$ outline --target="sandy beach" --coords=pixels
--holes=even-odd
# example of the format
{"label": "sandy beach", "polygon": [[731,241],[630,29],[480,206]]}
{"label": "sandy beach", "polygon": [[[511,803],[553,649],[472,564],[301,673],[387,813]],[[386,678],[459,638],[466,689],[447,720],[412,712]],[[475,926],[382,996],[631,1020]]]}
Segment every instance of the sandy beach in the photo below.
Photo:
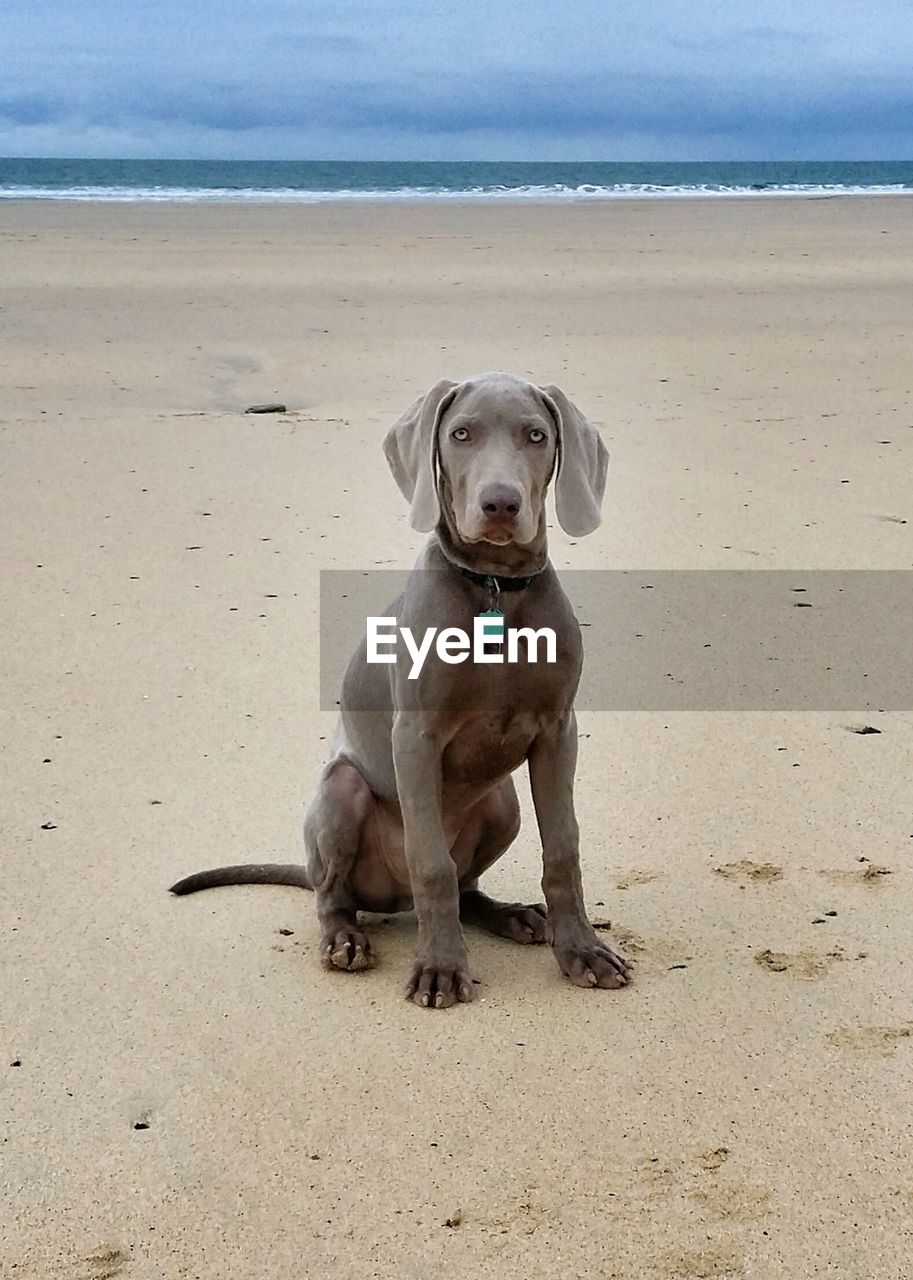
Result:
{"label": "sandy beach", "polygon": [[[0,205],[0,422],[3,708],[0,1276],[14,1280],[240,1280],[596,1277],[600,1280],[908,1280],[913,1252],[913,713],[859,707],[816,713],[584,713],[577,793],[588,909],[639,962],[635,984],[621,992],[578,990],[562,979],[550,953],[471,932],[477,1002],[438,1013],[419,1010],[399,995],[416,932],[411,915],[371,922],[381,963],[364,976],[322,970],[312,896],[290,888],[233,888],[178,901],[166,889],[181,874],[226,862],[297,859],[301,817],[333,724],[318,690],[318,572],[409,566],[421,545],[380,452],[381,435],[411,399],[439,379],[499,368],[563,387],[602,432],[613,457],[602,528],[582,541],[550,531],[558,569],[913,569],[913,201],[890,197],[482,205]],[[524,830],[485,886],[507,900],[539,900],[539,846],[524,778]],[[277,399],[289,406],[282,416],[244,417],[245,406]]]}

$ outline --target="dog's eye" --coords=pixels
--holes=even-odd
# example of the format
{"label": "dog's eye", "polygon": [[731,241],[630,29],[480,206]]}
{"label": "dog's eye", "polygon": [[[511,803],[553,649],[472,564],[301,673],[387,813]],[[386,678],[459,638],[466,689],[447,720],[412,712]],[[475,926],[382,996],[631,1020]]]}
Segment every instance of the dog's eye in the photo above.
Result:
{"label": "dog's eye", "polygon": [[541,444],[545,442],[547,438],[546,432],[542,429],[534,428],[529,431],[528,436],[530,443],[535,444]]}
{"label": "dog's eye", "polygon": [[466,442],[470,438],[468,429],[464,427],[457,427],[451,433],[451,438],[458,442]]}

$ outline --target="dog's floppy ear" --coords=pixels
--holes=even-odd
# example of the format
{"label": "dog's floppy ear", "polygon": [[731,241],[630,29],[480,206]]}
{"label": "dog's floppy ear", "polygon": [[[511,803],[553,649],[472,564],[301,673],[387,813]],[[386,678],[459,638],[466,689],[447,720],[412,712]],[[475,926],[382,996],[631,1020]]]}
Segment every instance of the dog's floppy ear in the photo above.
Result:
{"label": "dog's floppy ear", "polygon": [[562,390],[552,384],[539,387],[557,424],[559,452],[555,485],[556,509],[559,522],[564,531],[573,536],[583,536],[592,532],[601,522],[600,509],[606,484],[609,455],[600,435]]}
{"label": "dog's floppy ear", "polygon": [[458,384],[446,379],[438,382],[425,394],[414,401],[388,431],[383,442],[384,454],[397,485],[410,505],[410,523],[417,531],[428,532],[436,527],[440,515],[435,479],[435,448],[438,428],[442,414],[453,400]]}

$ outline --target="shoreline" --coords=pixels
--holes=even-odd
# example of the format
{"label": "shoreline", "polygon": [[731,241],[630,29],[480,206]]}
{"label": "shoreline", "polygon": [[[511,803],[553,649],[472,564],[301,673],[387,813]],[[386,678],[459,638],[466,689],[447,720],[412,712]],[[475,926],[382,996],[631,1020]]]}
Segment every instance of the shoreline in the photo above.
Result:
{"label": "shoreline", "polygon": [[641,204],[783,202],[874,199],[879,200],[905,200],[913,196],[913,187],[902,191],[805,191],[685,192],[662,194],[616,194],[595,196],[577,195],[538,196],[445,194],[427,195],[347,195],[230,198],[197,196],[183,198],[161,197],[5,195],[0,191],[0,206],[24,204],[182,206],[188,205],[257,207],[330,205],[346,207],[360,205],[494,207],[536,206],[563,207]]}
{"label": "shoreline", "polygon": [[[365,253],[368,270],[375,273],[381,261],[359,242],[362,235],[390,235],[401,244],[416,236],[416,247],[424,256],[427,236],[455,235],[454,251],[469,247],[475,235],[484,235],[486,245],[498,243],[520,270],[515,237],[520,234],[543,263],[555,250],[548,237],[570,235],[561,251],[563,264],[571,251],[582,261],[595,250],[598,269],[603,270],[602,254],[635,254],[623,273],[629,288],[643,269],[645,287],[652,288],[651,267],[656,252],[674,258],[678,235],[695,236],[701,256],[688,252],[682,262],[727,289],[734,278],[744,275],[743,252],[757,254],[768,238],[770,251],[792,255],[796,235],[813,235],[829,270],[844,274],[836,244],[830,244],[833,231],[867,237],[875,223],[899,236],[907,229],[911,205],[907,194],[833,196],[719,196],[704,198],[632,198],[593,200],[458,200],[454,199],[293,201],[207,200],[176,201],[0,199],[0,228],[15,236],[54,231],[83,238],[90,247],[122,231],[138,237],[136,249],[151,260],[154,251],[143,243],[144,229],[173,236],[171,252],[184,251],[195,246],[205,252],[207,233],[254,233],[261,228],[276,236],[299,234],[303,227],[321,238],[351,235],[355,252]],[[471,256],[456,276],[464,281],[475,276],[479,261]],[[717,262],[710,255],[707,235],[720,235]],[[297,239],[288,249],[300,254],[306,246]],[[333,283],[321,264],[321,279],[328,289]],[[504,287],[509,288],[508,268],[498,273]],[[343,257],[337,267],[346,276],[349,268]],[[790,270],[789,278],[793,283],[803,275]],[[486,278],[479,278],[478,287],[489,288]],[[260,258],[255,239],[250,250]],[[609,237],[600,251],[598,238]],[[283,288],[293,282],[280,277]]]}

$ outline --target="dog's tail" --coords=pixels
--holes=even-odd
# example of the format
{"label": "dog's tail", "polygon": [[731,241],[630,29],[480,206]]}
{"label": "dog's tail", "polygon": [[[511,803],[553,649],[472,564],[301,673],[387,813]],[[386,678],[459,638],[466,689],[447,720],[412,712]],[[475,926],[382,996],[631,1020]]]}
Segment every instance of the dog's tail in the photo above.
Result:
{"label": "dog's tail", "polygon": [[170,887],[170,892],[176,895],[184,895],[215,887],[249,884],[273,884],[312,889],[305,868],[298,864],[266,864],[261,863],[229,866],[202,871],[186,877]]}

